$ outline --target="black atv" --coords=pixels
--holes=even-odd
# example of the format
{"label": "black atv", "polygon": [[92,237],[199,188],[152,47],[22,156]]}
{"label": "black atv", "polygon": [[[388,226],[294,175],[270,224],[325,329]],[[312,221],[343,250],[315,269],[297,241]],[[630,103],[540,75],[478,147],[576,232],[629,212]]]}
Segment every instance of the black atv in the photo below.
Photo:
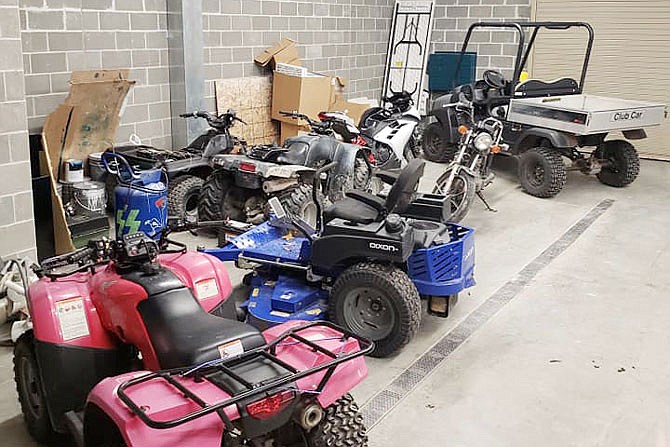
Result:
{"label": "black atv", "polygon": [[285,115],[308,122],[311,128],[311,133],[287,139],[282,146],[262,145],[246,148],[243,154],[222,154],[212,157],[210,162],[214,171],[207,179],[202,189],[198,206],[198,213],[200,221],[218,221],[231,219],[235,221],[259,224],[269,217],[268,199],[276,196],[288,212],[312,225],[316,223],[316,208],[312,198],[312,186],[315,170],[336,160],[337,166],[322,181],[322,190],[330,202],[339,201],[348,190],[367,190],[373,174],[369,159],[370,152],[368,148],[335,140],[330,121],[315,121],[302,114],[290,112],[281,112]]}
{"label": "black atv", "polygon": [[[210,127],[207,131],[195,139],[185,148],[173,150],[156,148],[151,146],[141,145],[129,145],[117,146],[110,150],[120,154],[135,168],[141,170],[163,167],[167,173],[169,181],[168,200],[168,211],[170,215],[175,217],[196,216],[198,199],[204,181],[212,172],[209,161],[214,155],[230,153],[236,145],[245,145],[244,141],[238,139],[230,134],[230,129],[236,121],[246,124],[232,109],[220,115],[200,111],[179,115],[183,118],[201,118],[206,120]],[[108,204],[108,209],[114,210],[114,189],[118,182],[115,176],[107,176],[106,181]]]}

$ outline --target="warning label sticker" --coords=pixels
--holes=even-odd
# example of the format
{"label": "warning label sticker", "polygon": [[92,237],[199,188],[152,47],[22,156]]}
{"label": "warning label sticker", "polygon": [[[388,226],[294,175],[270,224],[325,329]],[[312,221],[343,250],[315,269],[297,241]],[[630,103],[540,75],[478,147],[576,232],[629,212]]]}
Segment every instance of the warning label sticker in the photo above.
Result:
{"label": "warning label sticker", "polygon": [[196,283],[196,292],[198,299],[204,299],[209,298],[215,296],[219,294],[217,283],[215,278],[209,278]]}
{"label": "warning label sticker", "polygon": [[241,340],[237,340],[218,346],[221,359],[225,359],[227,358],[236,356],[244,353],[244,349]]}
{"label": "warning label sticker", "polygon": [[89,327],[87,323],[86,314],[82,297],[78,297],[57,302],[56,305],[56,310],[63,340],[70,340],[90,335]]}

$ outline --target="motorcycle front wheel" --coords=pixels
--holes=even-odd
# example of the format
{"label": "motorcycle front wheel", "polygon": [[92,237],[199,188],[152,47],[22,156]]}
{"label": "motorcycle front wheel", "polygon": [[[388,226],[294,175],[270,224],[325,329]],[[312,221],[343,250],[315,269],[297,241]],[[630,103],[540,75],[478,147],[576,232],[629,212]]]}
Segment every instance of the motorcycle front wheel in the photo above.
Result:
{"label": "motorcycle front wheel", "polygon": [[451,185],[447,185],[452,169],[448,169],[439,177],[433,190],[433,194],[443,195],[447,197],[449,209],[449,216],[446,221],[457,223],[464,219],[468,212],[476,192],[476,187],[474,178],[462,169],[456,174]]}

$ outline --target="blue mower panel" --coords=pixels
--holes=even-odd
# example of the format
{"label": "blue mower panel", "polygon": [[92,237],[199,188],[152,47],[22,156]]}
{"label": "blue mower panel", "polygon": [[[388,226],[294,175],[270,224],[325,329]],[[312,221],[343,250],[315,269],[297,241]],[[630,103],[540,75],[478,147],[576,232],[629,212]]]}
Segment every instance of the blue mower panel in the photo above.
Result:
{"label": "blue mower panel", "polygon": [[449,228],[450,242],[445,244],[438,245],[423,249],[416,249],[407,261],[407,272],[421,295],[446,296],[457,294],[462,290],[475,285],[474,276],[475,255],[474,240],[474,230],[469,228],[453,224],[447,224]]}
{"label": "blue mower panel", "polygon": [[304,237],[287,235],[286,230],[272,225],[267,221],[234,238],[222,248],[208,248],[200,251],[214,256],[223,261],[235,261],[241,255],[259,260],[303,265],[309,263],[310,251],[310,241]]}

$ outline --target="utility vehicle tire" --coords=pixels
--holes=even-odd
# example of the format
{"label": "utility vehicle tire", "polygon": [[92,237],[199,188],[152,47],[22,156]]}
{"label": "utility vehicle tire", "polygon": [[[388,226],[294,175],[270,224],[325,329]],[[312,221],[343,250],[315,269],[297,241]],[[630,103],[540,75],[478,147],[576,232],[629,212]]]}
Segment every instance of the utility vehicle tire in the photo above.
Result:
{"label": "utility vehicle tire", "polygon": [[205,181],[201,189],[198,204],[198,216],[200,221],[215,221],[229,218],[243,222],[246,221],[246,214],[244,208],[246,197],[245,193],[243,189],[234,185],[234,180],[227,172],[220,170],[212,173]]}
{"label": "utility vehicle tire", "polygon": [[353,188],[362,191],[367,190],[371,180],[372,174],[370,167],[362,156],[358,156],[355,160],[354,165]]}
{"label": "utility vehicle tire", "polygon": [[412,339],[418,331],[421,319],[421,300],[415,285],[403,271],[394,266],[368,262],[363,262],[354,265],[345,270],[336,281],[330,293],[329,319],[351,331],[374,341],[376,345],[370,355],[374,357],[386,357],[396,353]]}
{"label": "utility vehicle tire", "polygon": [[371,126],[377,123],[379,120],[369,119],[383,110],[385,110],[381,107],[373,107],[364,111],[360,119],[358,128],[361,129]]}
{"label": "utility vehicle tire", "polygon": [[276,196],[282,204],[286,212],[291,215],[299,218],[314,228],[316,227],[317,213],[317,208],[312,196],[312,186],[302,184],[298,186],[281,192]]}
{"label": "utility vehicle tire", "polygon": [[463,170],[460,170],[453,181],[449,191],[445,191],[447,181],[451,173],[451,168],[442,174],[436,182],[433,194],[449,196],[450,206],[450,214],[447,221],[457,223],[464,219],[470,208],[476,192],[476,185],[473,177]]}
{"label": "utility vehicle tire", "polygon": [[113,212],[115,211],[115,189],[119,183],[118,179],[115,175],[107,173],[105,180],[105,189],[107,202],[106,205],[108,211]]}
{"label": "utility vehicle tire", "polygon": [[32,333],[26,333],[19,338],[14,348],[14,378],[21,408],[28,431],[32,437],[40,443],[51,444],[59,440],[59,436],[52,427],[46,402],[46,396],[42,386],[40,373],[36,357]]}
{"label": "utility vehicle tire", "polygon": [[438,163],[443,163],[452,160],[456,152],[456,146],[448,143],[443,136],[443,130],[441,124],[438,122],[433,122],[427,126],[424,130],[422,138],[422,143],[423,155],[427,160]]}
{"label": "utility vehicle tire", "polygon": [[519,176],[522,189],[529,194],[541,198],[549,198],[558,194],[562,189],[566,182],[566,168],[561,155],[556,149],[548,147],[537,147],[527,151],[521,155],[519,163]]}
{"label": "utility vehicle tire", "polygon": [[367,431],[362,416],[358,407],[351,395],[347,394],[323,410],[322,420],[311,430],[307,431],[296,423],[290,423],[275,432],[272,440],[275,447],[296,447],[300,446],[309,447],[368,447]]}
{"label": "utility vehicle tire", "polygon": [[607,160],[614,166],[604,168],[597,174],[597,178],[604,184],[615,187],[624,187],[631,183],[637,178],[640,168],[640,163],[638,154],[633,145],[626,141],[622,140],[614,140],[605,142],[596,149],[596,154],[599,158]]}
{"label": "utility vehicle tire", "polygon": [[200,193],[204,183],[203,179],[190,175],[184,175],[175,178],[169,186],[168,195],[168,214],[171,216],[181,218],[188,216],[198,217],[198,204]]}

